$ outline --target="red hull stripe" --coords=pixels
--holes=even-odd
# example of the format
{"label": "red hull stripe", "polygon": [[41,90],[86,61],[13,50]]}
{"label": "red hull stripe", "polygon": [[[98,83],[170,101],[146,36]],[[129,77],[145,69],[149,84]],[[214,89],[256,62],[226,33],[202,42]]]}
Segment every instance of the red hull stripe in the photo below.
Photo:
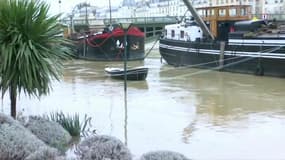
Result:
{"label": "red hull stripe", "polygon": [[[115,37],[119,37],[124,35],[124,30],[120,28],[116,28],[110,33],[105,33],[97,35],[91,35],[89,39],[88,37],[89,40],[100,39],[110,38],[111,36]],[[144,37],[144,33],[140,31],[137,27],[132,27],[128,30],[127,34],[131,36]]]}

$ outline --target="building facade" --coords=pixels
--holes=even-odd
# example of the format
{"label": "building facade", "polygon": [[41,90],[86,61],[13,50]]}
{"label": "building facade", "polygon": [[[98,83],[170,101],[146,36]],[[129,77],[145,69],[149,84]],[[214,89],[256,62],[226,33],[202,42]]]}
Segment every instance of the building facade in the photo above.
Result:
{"label": "building facade", "polygon": [[[111,14],[110,11],[110,6],[102,7],[100,8],[89,6],[87,10],[88,14],[88,18],[101,19],[117,18],[152,17],[156,17],[175,16],[180,17],[185,15],[190,14],[187,10],[186,6],[182,0],[122,0],[121,5],[117,6],[111,6]],[[197,8],[198,7],[216,6],[237,5],[248,5],[252,6],[251,10],[251,14],[259,18],[269,19],[273,19],[272,15],[277,16],[277,19],[285,19],[285,14],[283,10],[285,9],[285,0],[190,0],[193,6]],[[87,8],[83,7],[74,14],[74,18],[85,19],[86,9]]]}

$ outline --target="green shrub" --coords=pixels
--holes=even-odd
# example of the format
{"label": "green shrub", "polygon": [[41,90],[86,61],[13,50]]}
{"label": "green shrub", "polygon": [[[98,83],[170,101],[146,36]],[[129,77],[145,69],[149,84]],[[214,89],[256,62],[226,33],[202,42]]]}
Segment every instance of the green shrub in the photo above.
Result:
{"label": "green shrub", "polygon": [[[93,133],[90,131],[91,123],[90,125],[91,119],[91,117],[87,117],[87,115],[85,115],[83,120],[84,121],[80,122],[79,114],[77,113],[73,114],[75,115],[71,115],[67,114],[66,116],[63,112],[53,112],[49,114],[51,115],[47,115],[43,116],[45,117],[49,120],[54,121],[58,123],[65,129],[69,132],[71,136],[76,137],[83,136],[87,136],[91,133]],[[94,131],[93,132],[94,134]]]}

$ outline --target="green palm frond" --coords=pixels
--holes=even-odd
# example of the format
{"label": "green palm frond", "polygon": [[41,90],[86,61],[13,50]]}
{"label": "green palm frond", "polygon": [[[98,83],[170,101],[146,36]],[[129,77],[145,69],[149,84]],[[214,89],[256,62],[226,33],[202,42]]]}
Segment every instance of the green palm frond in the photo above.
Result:
{"label": "green palm frond", "polygon": [[17,93],[23,91],[29,95],[40,96],[49,93],[50,89],[50,82],[54,79],[59,80],[62,75],[62,70],[63,66],[62,61],[68,59],[70,51],[68,47],[69,43],[66,39],[60,36],[61,32],[60,26],[58,23],[59,15],[53,16],[49,16],[48,12],[49,10],[49,6],[43,2],[36,0],[4,0],[0,2],[0,89],[3,95],[12,86],[17,89]]}

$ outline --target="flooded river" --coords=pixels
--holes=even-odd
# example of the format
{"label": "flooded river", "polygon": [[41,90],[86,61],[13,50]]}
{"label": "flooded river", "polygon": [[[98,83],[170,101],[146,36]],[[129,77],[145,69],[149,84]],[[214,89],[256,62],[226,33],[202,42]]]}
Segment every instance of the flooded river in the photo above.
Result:
{"label": "flooded river", "polygon": [[[268,77],[259,77],[250,75],[226,73],[222,72],[185,68],[177,68],[161,63],[159,56],[150,56],[143,62],[128,62],[129,66],[139,66],[144,65],[149,67],[149,74],[146,81],[128,81],[127,86],[127,109],[124,103],[124,81],[114,80],[108,77],[104,72],[104,67],[123,67],[123,62],[98,62],[75,60],[65,64],[64,77],[62,81],[53,83],[53,91],[39,100],[35,98],[29,98],[21,95],[18,102],[18,111],[22,111],[26,115],[36,115],[58,111],[66,113],[79,113],[82,118],[86,114],[92,118],[92,127],[100,134],[114,135],[127,144],[134,156],[138,157],[143,153],[154,150],[170,150],[179,152],[192,159],[285,159],[285,84],[285,79]],[[9,99],[5,97],[0,108],[2,112],[9,113]]]}

